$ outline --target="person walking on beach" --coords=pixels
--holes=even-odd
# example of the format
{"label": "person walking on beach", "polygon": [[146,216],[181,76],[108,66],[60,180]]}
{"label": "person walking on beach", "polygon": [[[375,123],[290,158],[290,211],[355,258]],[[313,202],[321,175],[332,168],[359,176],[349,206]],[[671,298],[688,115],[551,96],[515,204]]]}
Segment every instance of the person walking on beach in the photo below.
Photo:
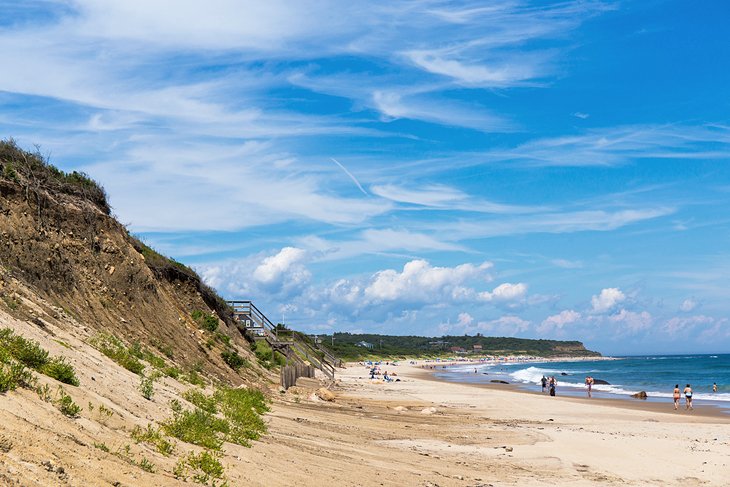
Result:
{"label": "person walking on beach", "polygon": [[554,397],[556,394],[556,381],[554,377],[552,377],[550,378],[549,387],[549,395]]}
{"label": "person walking on beach", "polygon": [[673,392],[674,406],[674,410],[678,410],[680,398],[680,391],[679,386],[680,385],[676,384]]}
{"label": "person walking on beach", "polygon": [[692,402],[692,389],[690,385],[691,384],[687,384],[684,390],[685,397],[686,401],[686,408],[687,410],[691,410],[693,409]]}
{"label": "person walking on beach", "polygon": [[545,393],[546,391],[547,382],[547,378],[543,375],[541,381],[542,388],[542,392]]}

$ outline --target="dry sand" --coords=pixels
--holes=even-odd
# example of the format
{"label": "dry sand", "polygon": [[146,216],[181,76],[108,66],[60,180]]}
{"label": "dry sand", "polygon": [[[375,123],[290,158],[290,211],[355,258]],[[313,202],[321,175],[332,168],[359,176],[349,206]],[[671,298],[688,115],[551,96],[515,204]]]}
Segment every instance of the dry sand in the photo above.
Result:
{"label": "dry sand", "polygon": [[[617,406],[628,402],[594,401],[522,393],[498,387],[485,388],[436,381],[418,367],[398,366],[399,383],[370,382],[366,367],[354,365],[340,370],[333,403],[320,400],[312,393],[322,385],[317,379],[303,379],[285,394],[273,389],[272,411],[265,416],[270,432],[250,448],[226,444],[223,459],[230,486],[448,486],[717,485],[728,485],[730,434],[727,417],[716,413],[701,417],[702,404],[694,414],[676,413],[667,405],[643,405],[641,410]],[[138,392],[139,379],[88,346],[76,330],[53,329],[54,335],[4,315],[0,321],[58,354],[68,356],[78,369],[82,386],[65,388],[84,409],[78,419],[65,418],[53,405],[41,401],[33,391],[21,390],[0,395],[0,485],[45,486],[129,486],[190,485],[175,479],[171,472],[176,460],[130,439],[130,430],[136,425],[156,424],[170,416],[168,401],[188,387],[166,378],[156,385],[154,401],[145,401]],[[156,465],[156,473],[145,472],[132,462],[146,458]],[[177,456],[199,448],[177,442]],[[116,412],[108,419],[97,413],[101,404]],[[112,450],[108,454],[93,445],[105,443]],[[114,455],[129,445],[130,454]]]}
{"label": "dry sand", "polygon": [[293,388],[275,405],[270,417],[270,434],[242,456],[246,468],[232,484],[239,485],[445,486],[632,485],[728,485],[730,442],[729,418],[708,407],[703,417],[701,404],[694,413],[675,413],[670,405],[622,401],[595,401],[527,394],[496,387],[483,388],[431,380],[423,370],[408,366],[397,367],[399,382],[387,383],[370,381],[365,367],[353,365],[341,371],[335,402],[312,401],[308,389]]}

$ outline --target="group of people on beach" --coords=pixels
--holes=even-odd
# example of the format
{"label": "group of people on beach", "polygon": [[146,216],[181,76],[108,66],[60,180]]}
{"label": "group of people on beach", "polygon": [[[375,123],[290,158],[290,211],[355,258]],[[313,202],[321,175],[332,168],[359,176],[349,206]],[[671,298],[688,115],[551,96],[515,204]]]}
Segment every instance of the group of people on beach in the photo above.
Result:
{"label": "group of people on beach", "polygon": [[542,391],[543,393],[546,392],[546,388],[549,392],[549,396],[556,396],[556,389],[557,381],[553,375],[549,378],[543,375],[541,379]]}
{"label": "group of people on beach", "polygon": [[[682,392],[685,396],[685,410],[693,410],[692,402],[692,398],[693,392],[690,384],[688,383]],[[674,407],[675,410],[678,410],[681,395],[680,393],[679,384],[676,384],[673,391]],[[716,390],[716,385],[713,385],[713,392],[717,391]]]}
{"label": "group of people on beach", "polygon": [[[369,362],[364,365],[369,368],[370,379],[374,380],[382,378],[383,382],[400,382],[400,379],[393,377],[398,375],[395,371],[390,373],[386,369],[381,375],[381,369],[378,362],[374,364],[371,362]],[[386,365],[390,365],[390,363],[386,361]],[[391,365],[395,366],[397,364],[395,362]]]}

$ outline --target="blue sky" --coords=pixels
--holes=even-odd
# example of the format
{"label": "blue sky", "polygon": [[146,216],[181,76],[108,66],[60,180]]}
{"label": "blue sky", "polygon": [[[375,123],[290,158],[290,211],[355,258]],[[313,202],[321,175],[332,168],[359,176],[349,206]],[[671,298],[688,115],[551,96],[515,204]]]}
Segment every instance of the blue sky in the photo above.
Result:
{"label": "blue sky", "polygon": [[274,319],[315,334],[342,331],[434,335],[464,333],[582,340],[591,348],[610,354],[730,351],[730,163],[730,39],[726,27],[730,6],[719,0],[692,5],[679,1],[446,2],[232,1],[134,0],[0,1],[0,133],[31,149],[37,144],[59,167],[86,171],[107,188],[116,216],[153,247],[197,269],[225,298],[251,298]]}

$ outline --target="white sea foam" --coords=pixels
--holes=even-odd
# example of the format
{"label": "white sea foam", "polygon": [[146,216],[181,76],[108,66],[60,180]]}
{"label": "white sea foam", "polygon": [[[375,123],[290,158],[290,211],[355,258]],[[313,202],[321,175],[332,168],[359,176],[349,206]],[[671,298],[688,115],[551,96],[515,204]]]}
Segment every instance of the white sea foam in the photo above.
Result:
{"label": "white sea foam", "polygon": [[538,367],[530,366],[530,367],[510,373],[509,375],[514,381],[524,383],[539,384],[543,376],[549,377],[552,376],[559,376],[561,372],[557,370],[540,368]]}

